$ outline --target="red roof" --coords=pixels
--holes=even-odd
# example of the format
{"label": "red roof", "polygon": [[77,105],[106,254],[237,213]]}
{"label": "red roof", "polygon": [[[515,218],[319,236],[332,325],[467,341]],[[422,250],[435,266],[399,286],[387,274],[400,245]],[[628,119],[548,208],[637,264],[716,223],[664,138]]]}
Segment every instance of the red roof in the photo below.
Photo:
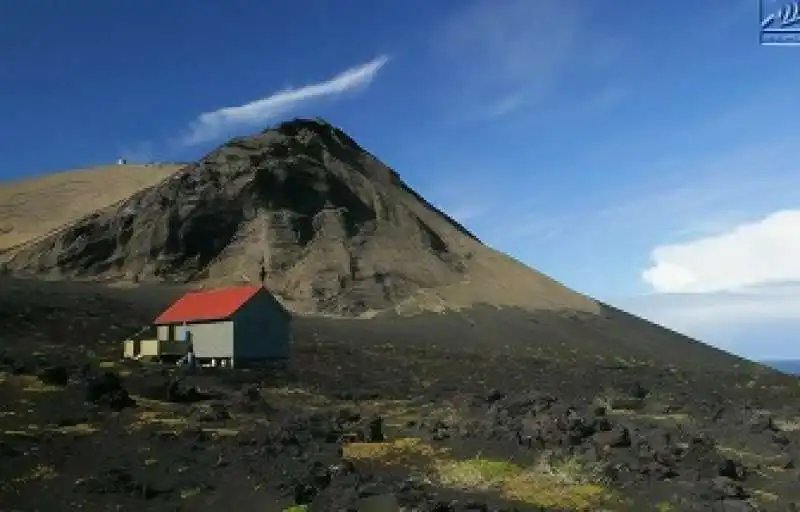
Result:
{"label": "red roof", "polygon": [[175,302],[154,320],[154,324],[170,324],[188,322],[211,321],[228,319],[263,288],[260,286],[248,285],[190,292],[185,295]]}

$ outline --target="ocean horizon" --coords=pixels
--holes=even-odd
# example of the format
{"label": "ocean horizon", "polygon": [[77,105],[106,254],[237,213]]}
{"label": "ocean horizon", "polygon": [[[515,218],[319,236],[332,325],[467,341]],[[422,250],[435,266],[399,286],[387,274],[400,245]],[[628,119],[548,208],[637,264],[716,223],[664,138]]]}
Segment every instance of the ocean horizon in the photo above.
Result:
{"label": "ocean horizon", "polygon": [[771,367],[782,372],[800,376],[800,359],[786,359],[784,360],[770,360],[762,361],[760,363]]}

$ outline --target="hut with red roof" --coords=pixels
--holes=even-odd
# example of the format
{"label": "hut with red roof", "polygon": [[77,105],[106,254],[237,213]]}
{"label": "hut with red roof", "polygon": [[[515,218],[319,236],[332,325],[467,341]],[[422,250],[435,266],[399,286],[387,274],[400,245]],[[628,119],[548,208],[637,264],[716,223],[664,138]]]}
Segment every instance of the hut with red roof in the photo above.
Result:
{"label": "hut with red roof", "polygon": [[[286,359],[290,356],[291,334],[291,315],[264,286],[243,285],[224,288],[188,292],[162,312],[153,322],[156,327],[156,345],[167,347],[184,346],[188,352],[190,346],[197,362],[202,365],[232,367],[248,362]],[[126,349],[126,355],[136,357],[137,349]]]}

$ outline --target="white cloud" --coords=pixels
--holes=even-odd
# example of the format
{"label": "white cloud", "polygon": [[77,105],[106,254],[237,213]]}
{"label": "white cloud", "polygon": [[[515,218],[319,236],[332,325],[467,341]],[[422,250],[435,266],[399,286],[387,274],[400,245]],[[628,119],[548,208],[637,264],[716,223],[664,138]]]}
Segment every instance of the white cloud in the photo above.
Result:
{"label": "white cloud", "polygon": [[652,265],[642,272],[642,278],[656,293],[615,301],[620,307],[659,324],[692,336],[719,347],[755,359],[800,357],[797,334],[800,330],[800,216],[800,210],[786,209],[736,225],[716,234],[681,243],[659,246],[652,251]]}
{"label": "white cloud", "polygon": [[371,61],[344,71],[325,81],[296,88],[287,88],[264,98],[243,105],[223,108],[215,111],[202,114],[191,124],[189,133],[183,141],[187,146],[211,140],[231,130],[258,126],[292,110],[302,103],[318,98],[338,95],[370,84],[378,72],[390,59],[386,56],[381,56]]}
{"label": "white cloud", "polygon": [[684,243],[656,247],[652,252],[653,265],[642,273],[642,278],[658,292],[677,293],[703,293],[734,290],[756,285],[788,281],[800,281],[800,210],[787,210],[774,213],[757,221],[740,225],[725,233]]}

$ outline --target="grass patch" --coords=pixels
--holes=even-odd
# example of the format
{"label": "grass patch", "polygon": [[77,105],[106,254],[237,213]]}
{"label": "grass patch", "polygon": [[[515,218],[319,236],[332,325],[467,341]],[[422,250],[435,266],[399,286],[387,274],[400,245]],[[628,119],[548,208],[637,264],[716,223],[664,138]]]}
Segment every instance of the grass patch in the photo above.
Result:
{"label": "grass patch", "polygon": [[187,423],[187,419],[185,418],[170,416],[164,413],[155,411],[149,411],[145,410],[138,413],[137,415],[138,421],[144,424],[176,425],[183,425]]}
{"label": "grass patch", "polygon": [[560,508],[570,510],[595,510],[598,505],[615,501],[614,495],[606,486],[597,469],[586,464],[577,457],[555,458],[546,453],[537,462],[533,467],[525,468],[503,484],[503,494],[508,497],[525,503],[547,508]]}
{"label": "grass patch", "polygon": [[22,388],[22,391],[32,393],[49,393],[63,390],[63,388],[56,386],[48,385],[39,380],[37,376],[24,375],[19,376],[14,376],[9,378],[10,381],[16,381],[16,384]]}
{"label": "grass patch", "polygon": [[66,426],[42,426],[31,424],[24,430],[6,430],[2,432],[5,435],[20,437],[37,438],[44,432],[63,434],[82,435],[88,435],[96,432],[99,430],[96,426],[86,423]]}
{"label": "grass patch", "polygon": [[763,504],[772,504],[777,503],[780,499],[779,495],[766,491],[757,489],[753,489],[752,492],[754,500]]}
{"label": "grass patch", "polygon": [[[126,428],[129,432],[143,429],[147,427],[166,427],[166,431],[177,433],[190,426],[192,422],[185,409],[168,402],[143,398],[137,395],[131,395],[140,407],[135,414],[135,418]],[[232,437],[240,434],[240,429],[219,427],[205,427],[199,429],[216,437]]]}
{"label": "grass patch", "polygon": [[27,430],[6,430],[2,433],[7,436],[22,437],[32,439],[38,438],[38,434]]}
{"label": "grass patch", "polygon": [[440,482],[449,487],[486,490],[498,487],[506,481],[516,477],[523,469],[507,461],[485,459],[480,457],[475,457],[474,459],[463,461],[444,460],[436,464],[436,471]]}
{"label": "grass patch", "polygon": [[627,409],[611,409],[607,411],[608,414],[628,417],[632,419],[637,419],[654,421],[659,422],[690,423],[691,417],[685,413],[651,413],[639,412]]}
{"label": "grass patch", "polygon": [[279,405],[284,404],[290,406],[301,405],[307,407],[311,410],[316,410],[317,408],[331,405],[331,400],[324,396],[302,388],[286,386],[282,387],[266,388],[262,390],[262,397]]}
{"label": "grass patch", "polygon": [[170,408],[174,407],[172,403],[165,401],[151,399],[140,396],[141,395],[131,394],[131,398],[135,400],[141,407],[146,408],[152,409],[161,408]]}
{"label": "grass patch", "polygon": [[115,361],[104,360],[99,362],[98,365],[99,369],[107,371],[112,371],[116,372],[118,376],[123,377],[127,377],[132,375],[132,370],[122,367],[119,362]]}
{"label": "grass patch", "polygon": [[11,483],[22,484],[37,481],[49,480],[58,476],[58,474],[53,466],[40,464],[34,467],[31,471],[24,475],[13,479]]}
{"label": "grass patch", "polygon": [[456,408],[448,404],[424,403],[420,404],[412,400],[376,400],[372,401],[366,401],[361,404],[369,414],[376,415],[380,415],[384,420],[384,427],[389,430],[394,429],[401,429],[406,426],[409,422],[417,422],[421,418],[433,418],[442,420],[446,422],[450,419],[454,418],[457,411]]}
{"label": "grass patch", "polygon": [[679,509],[671,502],[662,501],[655,505],[655,510],[658,512],[678,512]]}
{"label": "grass patch", "polygon": [[641,364],[633,358],[625,358],[617,356],[613,358],[613,363],[612,363],[615,367],[627,369],[631,369],[636,367]]}
{"label": "grass patch", "polygon": [[748,466],[758,466],[761,468],[755,472],[767,477],[767,474],[763,471],[770,471],[774,473],[779,473],[785,471],[781,464],[783,459],[781,455],[764,455],[740,449],[719,445],[716,448],[719,453],[738,460]]}
{"label": "grass patch", "polygon": [[800,431],[800,418],[791,418],[793,419],[774,420],[775,427],[785,432],[791,432]]}
{"label": "grass patch", "polygon": [[428,445],[418,438],[400,438],[390,442],[378,443],[351,443],[343,445],[343,458],[368,466],[375,464],[380,465],[401,466],[415,468],[425,467],[436,457],[442,454],[441,450]]}
{"label": "grass patch", "polygon": [[594,404],[605,408],[608,412],[615,411],[639,411],[644,408],[645,404],[644,398],[640,398],[628,396],[614,389],[606,389],[594,398]]}
{"label": "grass patch", "polygon": [[96,426],[86,423],[81,423],[73,425],[58,427],[51,430],[51,431],[60,433],[64,434],[83,435],[89,435],[94,433],[99,430]]}
{"label": "grass patch", "polygon": [[718,452],[731,457],[736,458],[745,463],[751,465],[762,464],[767,464],[770,462],[774,462],[780,459],[780,455],[775,455],[769,456],[765,455],[761,455],[757,453],[722,445],[718,445],[716,448]]}
{"label": "grass patch", "polygon": [[[146,427],[167,427],[167,431],[173,432],[177,433],[190,426],[189,418],[172,414],[168,411],[141,410],[143,411],[137,411],[136,418],[128,427],[129,431],[142,429]],[[215,437],[236,437],[241,431],[236,428],[214,427],[204,427],[199,430],[210,434]]]}
{"label": "grass patch", "polygon": [[202,492],[202,488],[191,488],[187,489],[182,489],[180,492],[180,498],[184,500],[189,499],[195,496],[196,496]]}
{"label": "grass patch", "polygon": [[233,437],[237,436],[240,432],[240,430],[232,428],[218,428],[208,427],[200,429],[204,432],[210,433],[214,436],[219,437]]}
{"label": "grass patch", "polygon": [[494,491],[508,499],[529,505],[577,511],[597,510],[598,506],[616,501],[616,497],[604,484],[598,472],[582,463],[577,457],[559,459],[545,453],[535,464],[524,466],[510,461],[491,459],[480,455],[466,460],[456,459],[448,449],[434,447],[417,438],[403,438],[383,443],[351,443],[343,447],[343,457],[365,467],[376,466],[401,467],[414,472],[422,472],[431,480],[445,487],[456,489]]}
{"label": "grass patch", "polygon": [[150,410],[144,410],[140,411],[137,411],[136,420],[129,427],[133,429],[140,429],[149,426],[166,426],[175,428],[187,426],[187,418],[183,417],[172,416],[165,412],[154,411]]}

